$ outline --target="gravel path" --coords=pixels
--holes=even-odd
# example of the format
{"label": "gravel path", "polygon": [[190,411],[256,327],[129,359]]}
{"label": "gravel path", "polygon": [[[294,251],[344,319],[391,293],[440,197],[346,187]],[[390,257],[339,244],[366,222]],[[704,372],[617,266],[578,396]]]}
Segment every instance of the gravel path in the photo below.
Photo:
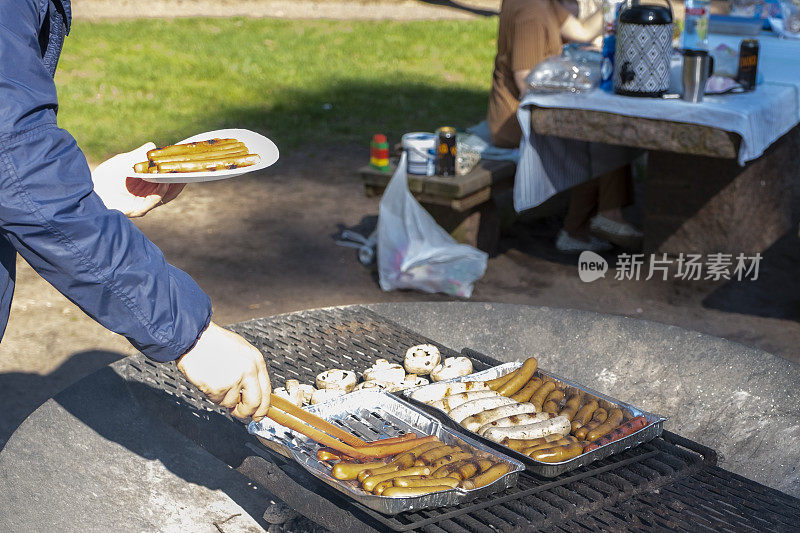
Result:
{"label": "gravel path", "polygon": [[75,3],[73,8],[75,19],[163,18],[199,16],[210,17],[240,16],[285,18],[370,19],[418,20],[447,19],[465,19],[494,14],[499,10],[501,0],[462,0],[458,2],[447,0],[402,0],[396,1],[374,0],[348,1],[326,0],[139,0],[83,0]]}

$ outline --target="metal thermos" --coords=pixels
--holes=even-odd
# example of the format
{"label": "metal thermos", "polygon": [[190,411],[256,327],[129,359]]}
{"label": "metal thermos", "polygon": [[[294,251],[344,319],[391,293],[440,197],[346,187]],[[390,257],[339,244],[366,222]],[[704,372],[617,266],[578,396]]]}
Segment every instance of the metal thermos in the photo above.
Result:
{"label": "metal thermos", "polygon": [[705,50],[684,50],[683,55],[682,82],[683,88],[682,99],[688,102],[695,103],[701,102],[703,98],[707,79],[713,74],[713,57]]}
{"label": "metal thermos", "polygon": [[630,4],[620,13],[616,36],[616,47],[614,63],[614,91],[619,94],[630,96],[659,97],[669,89],[670,64],[672,55],[673,17],[671,6],[667,0],[668,7],[656,5],[636,3]]}

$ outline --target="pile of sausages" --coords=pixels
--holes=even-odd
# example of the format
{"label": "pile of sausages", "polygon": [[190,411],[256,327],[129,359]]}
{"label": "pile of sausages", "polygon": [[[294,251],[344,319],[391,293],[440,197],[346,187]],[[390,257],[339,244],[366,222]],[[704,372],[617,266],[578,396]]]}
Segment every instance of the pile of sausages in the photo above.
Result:
{"label": "pile of sausages", "polygon": [[624,422],[625,413],[617,408],[603,409],[596,400],[575,392],[565,399],[565,392],[552,380],[535,376],[538,365],[536,358],[528,358],[518,370],[492,380],[434,384],[415,391],[412,398],[441,409],[465,428],[522,453],[537,461],[552,463],[565,461],[631,434],[648,425],[645,417],[636,417]]}
{"label": "pile of sausages", "polygon": [[[338,457],[339,461],[332,465],[332,475],[336,480],[351,481],[367,492],[385,497],[412,497],[452,489],[458,487],[470,490],[488,485],[499,479],[509,471],[508,463],[495,460],[489,455],[470,449],[466,446],[448,445],[436,438],[427,437],[425,442],[405,452],[390,458],[366,463]],[[333,458],[323,449],[316,454],[320,460],[329,460]]]}
{"label": "pile of sausages", "polygon": [[260,156],[256,154],[251,154],[245,144],[235,139],[225,139],[215,138],[210,140],[171,145],[147,151],[147,161],[136,163],[133,168],[136,173],[168,173],[214,171],[239,168],[254,165],[260,161]]}

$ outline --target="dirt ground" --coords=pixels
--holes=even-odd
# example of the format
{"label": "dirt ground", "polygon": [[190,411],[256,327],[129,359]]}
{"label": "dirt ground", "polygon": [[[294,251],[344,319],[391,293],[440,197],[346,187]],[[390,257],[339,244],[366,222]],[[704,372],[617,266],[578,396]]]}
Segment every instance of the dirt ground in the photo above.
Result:
{"label": "dirt ground", "polygon": [[[381,292],[374,272],[358,263],[354,250],[335,245],[335,237],[346,227],[368,233],[375,226],[379,199],[366,197],[354,171],[368,157],[362,148],[324,149],[290,155],[268,170],[253,177],[190,186],[177,201],[135,222],[176,265],[190,273],[213,298],[216,321],[223,324],[309,308],[371,302],[446,300],[446,296],[407,292]],[[485,277],[478,282],[472,300],[503,302],[573,308],[624,315],[672,324],[752,345],[800,362],[800,282],[796,273],[800,258],[800,239],[797,233],[800,193],[794,191],[795,227],[764,254],[759,281],[725,282],[614,281],[613,276],[587,284],[578,279],[575,257],[559,255],[551,245],[561,223],[559,214],[535,220],[519,220],[504,234],[498,255],[490,259]],[[103,329],[47,284],[21,261],[10,322],[0,347],[0,448],[20,422],[46,399],[88,373],[134,351],[124,339]],[[348,8],[359,7],[362,16],[370,10],[388,17],[406,5],[412,10],[444,10],[451,16],[474,15],[445,1],[422,2],[348,2]],[[258,5],[264,14],[280,2],[152,2],[143,0],[136,9],[176,6],[185,14],[214,15],[196,8],[232,9],[236,5]],[[83,0],[74,3],[77,17],[106,16],[115,5],[116,15],[124,11],[117,2]],[[342,2],[282,2],[298,9],[304,3],[343,17],[347,14],[331,7]],[[474,0],[463,4],[490,10],[500,1]],[[300,11],[272,12],[273,16],[304,16]],[[306,16],[322,16],[310,10]]]}
{"label": "dirt ground", "polygon": [[[363,163],[364,150],[353,149],[291,155],[258,176],[189,186],[177,201],[135,222],[165,253],[169,260],[192,275],[213,298],[216,321],[223,324],[309,308],[371,302],[446,300],[446,296],[407,292],[381,292],[374,272],[358,263],[353,249],[337,246],[334,238],[345,228],[368,231],[375,225],[379,199],[366,197],[353,170]],[[612,276],[588,284],[578,280],[575,256],[561,256],[551,246],[560,222],[558,214],[544,219],[517,221],[502,238],[499,255],[490,259],[485,277],[478,282],[472,300],[504,302],[583,309],[660,321],[754,345],[800,362],[800,283],[793,274],[800,259],[800,240],[793,232],[765,254],[759,281],[735,283],[640,281],[615,281]],[[47,398],[84,375],[133,351],[124,339],[104,330],[48,285],[24,263],[20,262],[17,291],[7,332],[0,345],[0,446],[22,419]]]}

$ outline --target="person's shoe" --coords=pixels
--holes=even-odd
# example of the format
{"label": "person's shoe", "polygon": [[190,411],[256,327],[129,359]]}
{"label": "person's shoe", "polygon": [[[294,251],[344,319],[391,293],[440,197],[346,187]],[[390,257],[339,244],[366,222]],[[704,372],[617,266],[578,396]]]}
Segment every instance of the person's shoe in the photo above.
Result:
{"label": "person's shoe", "polygon": [[606,241],[590,236],[588,241],[572,237],[564,229],[560,230],[555,243],[556,248],[561,252],[570,253],[579,253],[586,250],[596,252],[602,252],[610,250],[614,246]]}
{"label": "person's shoe", "polygon": [[632,250],[640,250],[642,247],[643,233],[633,226],[627,223],[614,221],[601,215],[597,215],[590,220],[590,231],[597,236],[621,247]]}

